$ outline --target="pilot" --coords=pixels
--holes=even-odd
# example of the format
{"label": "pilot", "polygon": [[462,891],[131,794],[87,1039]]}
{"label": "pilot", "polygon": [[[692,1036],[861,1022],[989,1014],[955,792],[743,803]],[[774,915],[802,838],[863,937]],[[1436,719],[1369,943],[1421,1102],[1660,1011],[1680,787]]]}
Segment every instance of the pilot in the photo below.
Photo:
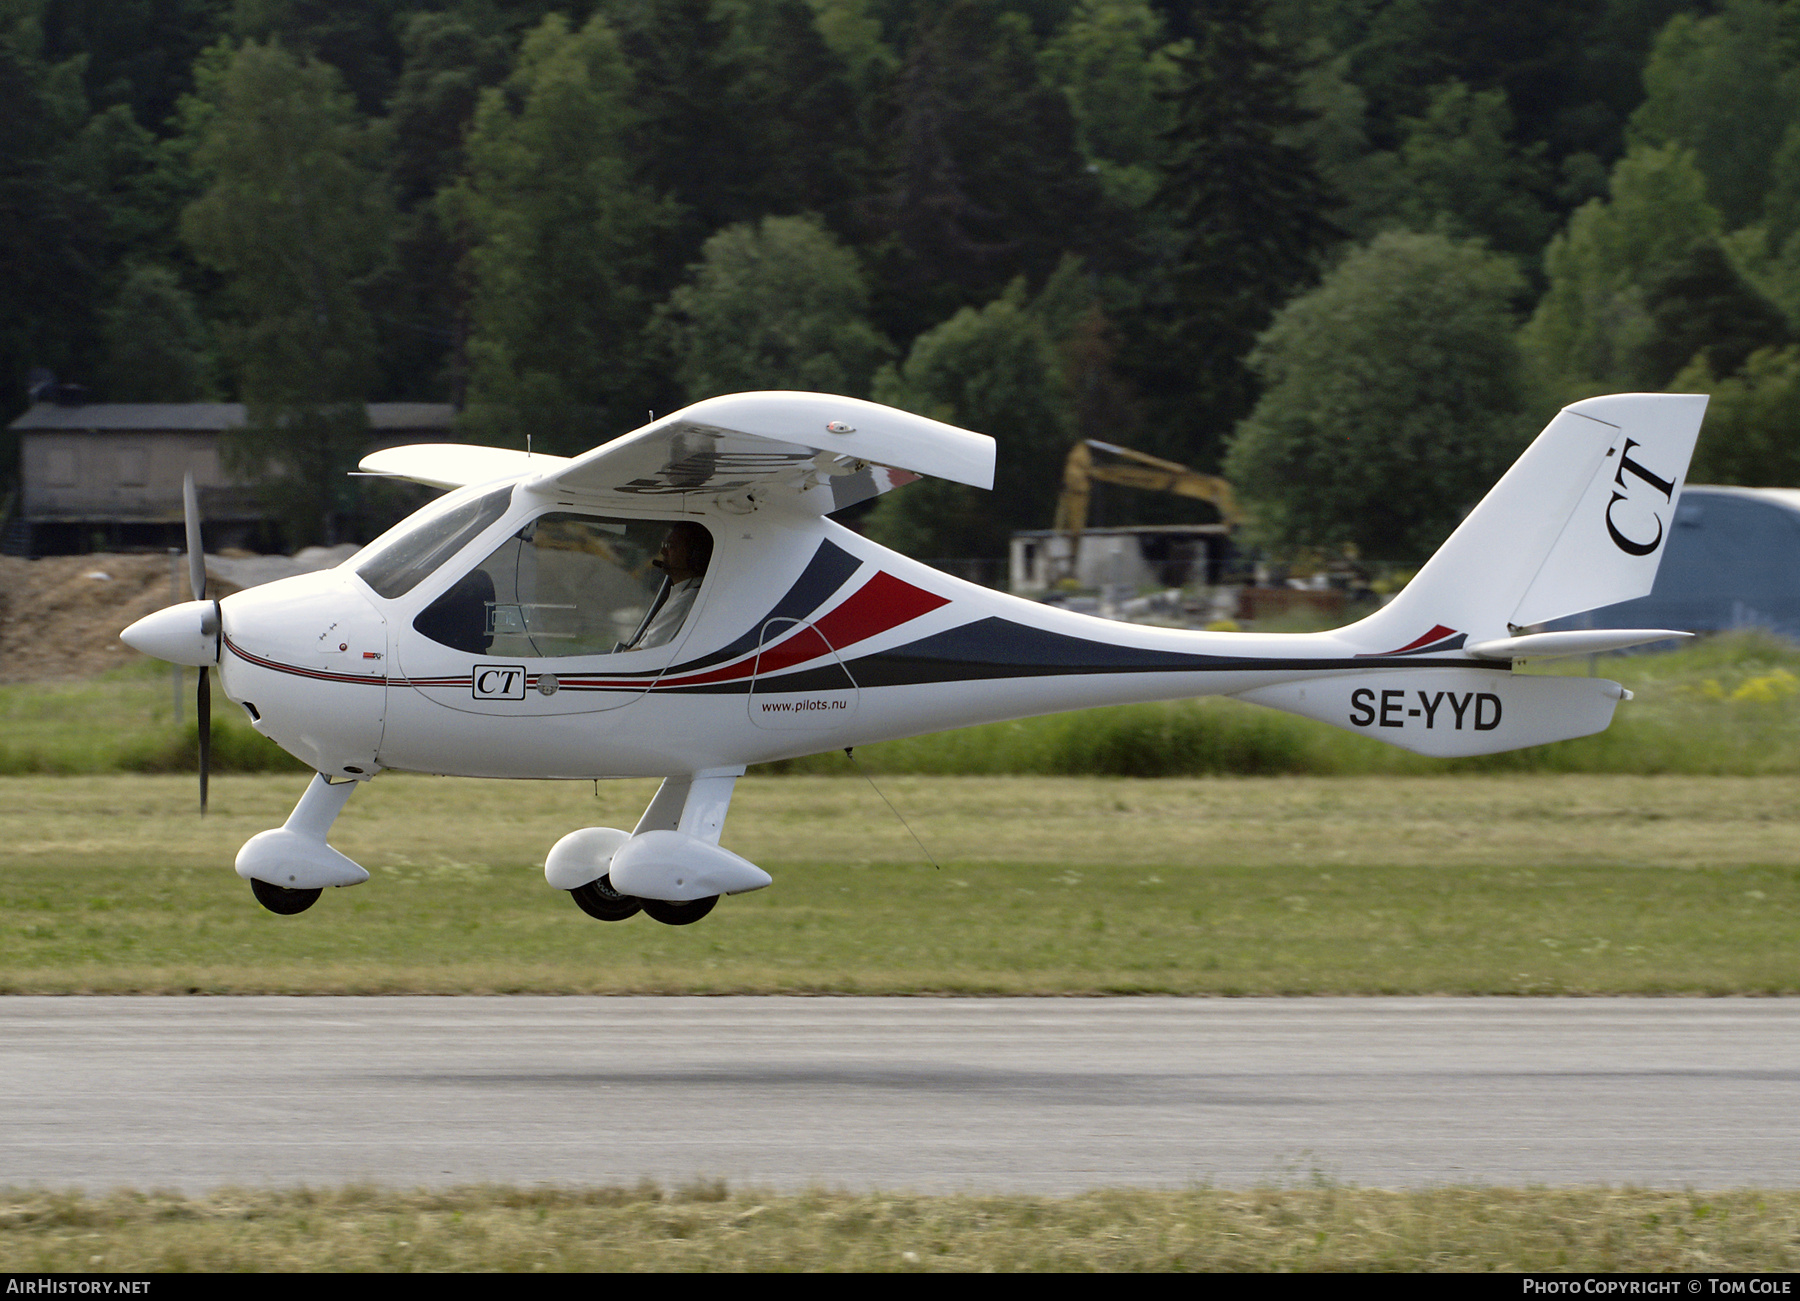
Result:
{"label": "pilot", "polygon": [[620,646],[620,650],[646,649],[668,643],[682,625],[693,604],[711,557],[712,537],[704,527],[692,521],[682,521],[672,525],[652,565],[665,572],[662,587],[636,634]]}

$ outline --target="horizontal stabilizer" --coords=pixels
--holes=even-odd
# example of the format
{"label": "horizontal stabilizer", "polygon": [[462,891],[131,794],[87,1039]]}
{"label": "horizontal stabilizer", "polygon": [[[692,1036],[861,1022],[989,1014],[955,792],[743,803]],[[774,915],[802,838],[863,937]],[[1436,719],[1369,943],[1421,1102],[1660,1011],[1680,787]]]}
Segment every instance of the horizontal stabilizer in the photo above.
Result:
{"label": "horizontal stabilizer", "polygon": [[1661,641],[1686,639],[1695,635],[1689,632],[1661,629],[1595,629],[1538,633],[1481,642],[1464,648],[1471,654],[1481,658],[1501,660],[1543,659],[1602,652]]}
{"label": "horizontal stabilizer", "polygon": [[1240,693],[1235,698],[1322,721],[1409,750],[1436,757],[1457,757],[1499,752],[1583,736],[1606,729],[1618,701],[1630,696],[1618,683],[1596,678],[1520,676],[1497,670],[1451,668],[1401,672],[1387,671],[1292,682]]}
{"label": "horizontal stabilizer", "polygon": [[440,488],[454,488],[539,474],[567,464],[568,458],[507,449],[460,444],[415,444],[384,449],[364,457],[358,467],[363,474],[400,479]]}

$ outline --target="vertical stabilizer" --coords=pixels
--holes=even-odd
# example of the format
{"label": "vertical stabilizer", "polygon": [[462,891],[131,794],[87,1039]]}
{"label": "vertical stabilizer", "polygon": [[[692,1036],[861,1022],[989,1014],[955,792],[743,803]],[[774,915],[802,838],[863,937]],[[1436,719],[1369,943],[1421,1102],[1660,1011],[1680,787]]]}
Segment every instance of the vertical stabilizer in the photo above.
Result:
{"label": "vertical stabilizer", "polygon": [[1706,395],[1633,394],[1591,399],[1566,408],[1616,429],[1603,464],[1508,622],[1523,627],[1646,595],[1652,590],[1707,403]]}
{"label": "vertical stabilizer", "polygon": [[1393,602],[1344,633],[1369,644],[1372,653],[1390,653],[1428,642],[1435,648],[1510,636],[1514,629],[1647,594],[1653,584],[1708,399],[1705,395],[1622,394],[1586,399],[1562,410]]}

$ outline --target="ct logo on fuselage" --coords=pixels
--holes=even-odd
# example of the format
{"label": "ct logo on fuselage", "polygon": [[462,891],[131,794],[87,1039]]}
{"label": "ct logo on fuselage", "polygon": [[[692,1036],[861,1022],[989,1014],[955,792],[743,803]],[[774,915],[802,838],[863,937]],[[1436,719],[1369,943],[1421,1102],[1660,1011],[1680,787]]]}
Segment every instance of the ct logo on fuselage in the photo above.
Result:
{"label": "ct logo on fuselage", "polygon": [[1614,509],[1619,503],[1632,501],[1626,492],[1617,490],[1630,488],[1625,479],[1628,472],[1661,495],[1665,503],[1672,500],[1674,482],[1660,478],[1631,458],[1631,450],[1641,444],[1627,437],[1620,459],[1620,466],[1614,481],[1615,487],[1605,511],[1605,522],[1609,535],[1616,546],[1627,554],[1640,557],[1652,554],[1664,539],[1662,518],[1652,510],[1648,513],[1655,526],[1654,534],[1646,541],[1633,538],[1623,531],[1614,517]]}
{"label": "ct logo on fuselage", "polygon": [[521,665],[476,664],[472,672],[472,694],[475,699],[491,699],[524,700],[526,688],[526,668]]}

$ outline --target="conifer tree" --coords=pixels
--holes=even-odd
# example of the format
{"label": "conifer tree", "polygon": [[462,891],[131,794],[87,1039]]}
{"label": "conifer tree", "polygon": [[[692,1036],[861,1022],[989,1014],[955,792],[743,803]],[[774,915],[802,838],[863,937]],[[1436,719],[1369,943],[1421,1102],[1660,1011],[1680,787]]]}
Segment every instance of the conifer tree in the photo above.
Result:
{"label": "conifer tree", "polygon": [[1100,243],[1101,186],[1080,154],[1068,98],[1041,78],[1035,42],[1023,17],[979,0],[954,0],[935,13],[925,6],[893,90],[885,189],[871,207],[880,242],[881,289],[876,320],[894,338],[914,337],[962,309],[994,300],[1021,274],[1035,291],[1049,278],[1066,250],[1081,253]]}
{"label": "conifer tree", "polygon": [[560,15],[551,15],[527,37],[506,86],[484,91],[468,141],[469,175],[442,200],[447,221],[469,244],[468,270],[473,284],[469,404],[464,421],[478,438],[546,450],[575,453],[642,424],[645,410],[661,402],[645,363],[644,334],[656,301],[657,270],[669,251],[658,244],[669,226],[670,206],[635,183],[627,142],[635,122],[631,74],[614,31],[598,16],[574,32]]}
{"label": "conifer tree", "polygon": [[1273,45],[1264,34],[1262,0],[1197,0],[1192,13],[1193,50],[1181,58],[1176,125],[1167,135],[1166,176],[1159,199],[1178,233],[1169,294],[1162,307],[1156,360],[1144,386],[1162,409],[1163,425],[1181,432],[1170,451],[1193,465],[1215,464],[1225,436],[1255,403],[1256,383],[1244,360],[1282,302],[1315,281],[1322,255],[1340,236],[1325,214],[1333,199],[1306,152],[1283,137],[1310,119],[1297,102],[1297,65],[1291,54]]}

